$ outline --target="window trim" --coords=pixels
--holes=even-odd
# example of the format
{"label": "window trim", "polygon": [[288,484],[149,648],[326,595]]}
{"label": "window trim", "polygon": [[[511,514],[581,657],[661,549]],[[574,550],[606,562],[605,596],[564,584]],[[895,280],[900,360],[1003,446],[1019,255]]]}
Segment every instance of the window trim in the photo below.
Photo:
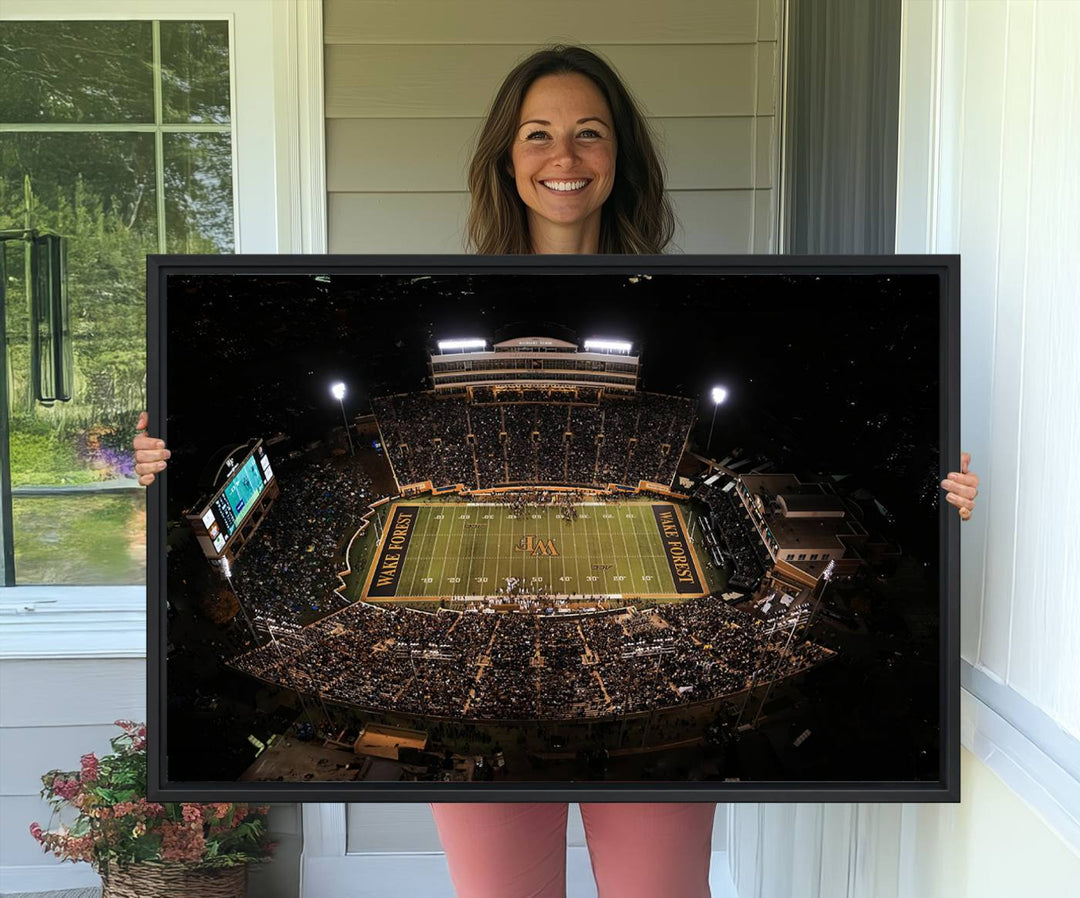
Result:
{"label": "window trim", "polygon": [[[0,9],[0,21],[217,19],[229,21],[234,169],[234,217],[237,253],[326,253],[326,223],[322,3],[303,0],[283,0],[270,4],[255,4],[241,0],[55,0],[46,5],[33,0],[5,0]],[[29,585],[0,588],[0,658],[145,657],[147,600],[145,586],[94,586]]]}
{"label": "window trim", "polygon": [[1034,809],[1061,838],[1080,853],[1080,742],[1064,730],[1036,705],[965,659],[961,659],[961,743],[998,776],[1016,794]]}

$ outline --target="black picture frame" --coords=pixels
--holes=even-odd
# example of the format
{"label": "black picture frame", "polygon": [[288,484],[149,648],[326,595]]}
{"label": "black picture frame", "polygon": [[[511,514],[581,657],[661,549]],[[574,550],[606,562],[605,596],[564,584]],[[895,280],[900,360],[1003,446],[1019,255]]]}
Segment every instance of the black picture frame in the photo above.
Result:
{"label": "black picture frame", "polygon": [[[148,795],[158,801],[208,801],[239,800],[255,802],[334,801],[539,801],[956,802],[960,800],[959,520],[954,508],[937,496],[937,646],[938,776],[933,779],[845,780],[641,781],[372,782],[246,782],[171,778],[168,754],[169,725],[166,530],[168,471],[147,492],[147,663],[149,744]],[[199,301],[189,290],[183,297],[169,295],[169,278],[319,276],[334,279],[376,275],[414,278],[575,277],[760,277],[767,280],[856,277],[881,279],[928,275],[937,283],[937,308],[911,311],[933,316],[937,326],[937,368],[925,374],[937,379],[938,420],[936,438],[939,457],[938,481],[959,461],[960,257],[955,255],[831,256],[524,256],[518,257],[381,255],[204,256],[152,255],[147,260],[148,408],[151,434],[169,440],[169,377],[180,370],[181,361],[169,358],[170,307]],[[657,309],[644,330],[662,320],[664,310]],[[203,739],[215,739],[214,725],[208,722]]]}

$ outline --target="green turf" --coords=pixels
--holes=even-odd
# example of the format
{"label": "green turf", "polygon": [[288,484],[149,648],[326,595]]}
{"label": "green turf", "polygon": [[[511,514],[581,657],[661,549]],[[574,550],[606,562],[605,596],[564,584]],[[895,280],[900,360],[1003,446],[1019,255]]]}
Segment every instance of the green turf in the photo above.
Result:
{"label": "green turf", "polygon": [[[434,504],[400,503],[416,507],[416,518],[394,597],[496,595],[496,588],[505,588],[508,576],[518,578],[530,592],[542,583],[548,595],[677,595],[676,589],[650,502],[605,505],[579,504],[577,521],[565,522],[556,507],[528,508],[522,518],[505,506],[476,504]],[[551,540],[557,555],[544,554],[552,547]],[[531,535],[533,552],[520,550],[528,548]],[[382,521],[393,518],[392,511]]]}

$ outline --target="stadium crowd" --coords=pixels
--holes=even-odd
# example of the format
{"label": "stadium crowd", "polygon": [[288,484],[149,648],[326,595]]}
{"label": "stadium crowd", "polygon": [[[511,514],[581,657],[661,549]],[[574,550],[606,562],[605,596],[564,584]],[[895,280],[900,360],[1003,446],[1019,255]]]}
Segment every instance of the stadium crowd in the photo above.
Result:
{"label": "stadium crowd", "polygon": [[784,637],[766,638],[755,619],[714,599],[706,598],[639,612],[625,610],[576,615],[552,615],[441,611],[435,613],[359,603],[230,660],[232,667],[266,681],[346,704],[439,717],[478,719],[552,719],[618,715],[701,701],[740,691],[752,683],[789,675],[828,658],[829,651],[806,641],[787,648]]}
{"label": "stadium crowd", "polygon": [[749,516],[734,489],[724,492],[722,488],[727,481],[721,480],[709,486],[700,486],[693,494],[710,508],[710,514],[703,518],[706,543],[719,566],[725,566],[730,568],[729,584],[734,588],[749,592],[754,590],[771,564],[771,559]]}
{"label": "stadium crowd", "polygon": [[694,400],[657,394],[607,395],[587,391],[584,402],[580,391],[534,388],[495,391],[478,387],[471,399],[424,393],[402,394],[373,400],[373,408],[399,483],[432,482],[436,487],[460,483],[468,487],[487,488],[509,483],[635,483],[642,480],[671,484],[694,416]]}
{"label": "stadium crowd", "polygon": [[340,583],[336,575],[344,567],[339,549],[355,532],[372,494],[372,483],[358,469],[325,463],[311,463],[277,471],[280,494],[263,523],[233,565],[233,586],[253,620],[285,628],[338,609],[348,603],[333,591]]}

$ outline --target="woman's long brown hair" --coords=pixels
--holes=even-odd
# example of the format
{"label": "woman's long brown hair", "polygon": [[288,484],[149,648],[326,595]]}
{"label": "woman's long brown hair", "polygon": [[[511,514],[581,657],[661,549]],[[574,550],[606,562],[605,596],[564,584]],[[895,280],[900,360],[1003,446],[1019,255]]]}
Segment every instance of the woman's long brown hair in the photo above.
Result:
{"label": "woman's long brown hair", "polygon": [[468,182],[471,198],[467,230],[469,246],[480,254],[527,254],[532,252],[525,209],[510,171],[510,150],[518,125],[518,115],[528,88],[540,77],[556,74],[581,74],[593,81],[606,99],[614,120],[617,149],[613,190],[602,208],[599,253],[650,254],[662,252],[674,234],[674,217],[663,187],[664,173],[646,121],[634,99],[610,65],[590,50],[574,46],[558,46],[534,52],[510,72],[497,92],[482,129],[469,169]]}

